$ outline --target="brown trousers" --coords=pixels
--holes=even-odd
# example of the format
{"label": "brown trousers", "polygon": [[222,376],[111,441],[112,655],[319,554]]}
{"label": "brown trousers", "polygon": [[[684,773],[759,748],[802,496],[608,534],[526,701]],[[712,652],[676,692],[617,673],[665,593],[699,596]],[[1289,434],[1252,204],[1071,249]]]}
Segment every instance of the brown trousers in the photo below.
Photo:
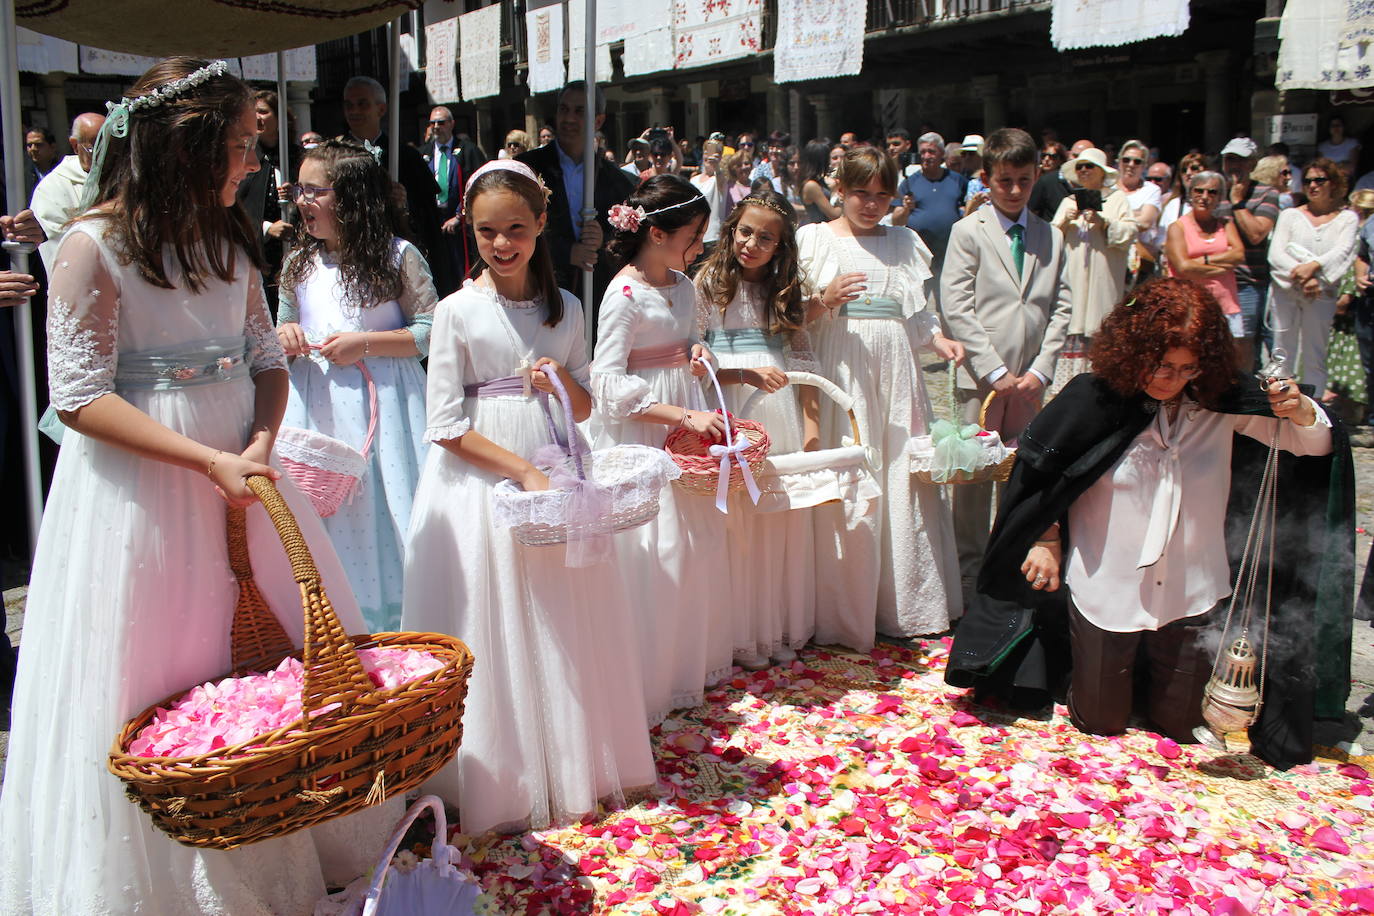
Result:
{"label": "brown trousers", "polygon": [[1098,629],[1070,604],[1070,636],[1073,666],[1068,699],[1071,721],[1082,732],[1101,735],[1115,735],[1124,732],[1133,708],[1136,659],[1141,655],[1148,666],[1146,714],[1153,729],[1180,742],[1193,742],[1192,729],[1202,723],[1201,704],[1204,689],[1210,676],[1212,659],[1203,636],[1215,615],[1215,610],[1168,624],[1159,630],[1119,633]]}

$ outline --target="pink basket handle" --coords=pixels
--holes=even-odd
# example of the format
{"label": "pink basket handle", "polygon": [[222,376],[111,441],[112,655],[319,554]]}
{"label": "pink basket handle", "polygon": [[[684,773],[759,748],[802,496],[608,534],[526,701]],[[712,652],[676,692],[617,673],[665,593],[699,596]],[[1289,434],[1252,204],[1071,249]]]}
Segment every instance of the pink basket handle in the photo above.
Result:
{"label": "pink basket handle", "polygon": [[[365,461],[368,458],[375,441],[378,419],[377,394],[375,383],[372,375],[361,358],[354,365],[360,370],[367,384],[369,405],[369,422],[363,445],[360,452]],[[322,349],[321,345],[308,344],[308,349],[318,351]]]}

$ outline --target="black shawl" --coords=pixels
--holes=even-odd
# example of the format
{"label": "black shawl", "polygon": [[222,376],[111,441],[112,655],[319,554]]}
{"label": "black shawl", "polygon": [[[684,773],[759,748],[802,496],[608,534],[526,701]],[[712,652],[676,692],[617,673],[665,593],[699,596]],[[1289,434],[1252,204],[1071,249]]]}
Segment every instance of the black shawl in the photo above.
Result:
{"label": "black shawl", "polygon": [[[1069,666],[1064,588],[1049,594],[1031,589],[1019,569],[1029,549],[1044,530],[1058,520],[1066,545],[1073,538],[1066,519],[1069,505],[1115,463],[1152,419],[1158,403],[1142,393],[1124,398],[1091,373],[1078,376],[1035,418],[1020,439],[1015,467],[1003,496],[978,581],[978,591],[956,633],[945,680],[955,687],[975,686],[1009,695],[1014,701],[1052,693]],[[1341,718],[1349,692],[1353,589],[1353,470],[1346,431],[1332,416],[1332,455],[1315,457],[1279,453],[1277,524],[1279,536],[1275,565],[1267,681],[1261,719],[1249,730],[1254,753],[1282,769],[1311,759],[1313,718]],[[1253,509],[1267,446],[1237,434],[1233,454],[1226,543],[1234,574]],[[1267,398],[1252,378],[1238,376],[1237,383],[1209,408],[1223,413],[1271,415]]]}

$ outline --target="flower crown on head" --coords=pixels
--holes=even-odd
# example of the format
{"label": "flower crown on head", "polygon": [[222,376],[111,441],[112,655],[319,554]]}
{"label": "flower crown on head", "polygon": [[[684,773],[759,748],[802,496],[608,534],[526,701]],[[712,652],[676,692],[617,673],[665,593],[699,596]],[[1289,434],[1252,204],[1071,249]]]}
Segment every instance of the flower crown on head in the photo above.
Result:
{"label": "flower crown on head", "polygon": [[137,98],[122,97],[119,103],[106,102],[107,116],[92,148],[92,161],[82,190],[79,211],[88,210],[95,202],[110,137],[123,138],[128,136],[132,114],[159,107],[217,77],[227,74],[230,70],[226,61],[216,60],[183,77],[170,81]]}
{"label": "flower crown on head", "polygon": [[738,206],[751,205],[759,206],[770,210],[780,215],[786,220],[796,220],[796,213],[790,213],[782,208],[776,201],[757,196],[750,195],[744,198],[740,201]]}
{"label": "flower crown on head", "polygon": [[647,218],[704,200],[700,192],[696,192],[693,196],[681,202],[663,207],[653,211],[646,211],[642,206],[630,207],[624,204],[618,204],[611,207],[607,215],[608,222],[617,230],[635,234]]}

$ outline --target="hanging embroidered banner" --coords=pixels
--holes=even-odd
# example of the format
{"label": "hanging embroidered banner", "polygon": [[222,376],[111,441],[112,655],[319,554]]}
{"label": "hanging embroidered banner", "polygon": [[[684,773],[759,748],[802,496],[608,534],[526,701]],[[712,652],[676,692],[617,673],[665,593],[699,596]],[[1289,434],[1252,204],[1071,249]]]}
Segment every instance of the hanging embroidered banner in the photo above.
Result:
{"label": "hanging embroidered banner", "polygon": [[460,94],[457,74],[456,57],[458,38],[458,20],[456,16],[426,26],[426,84],[431,103],[438,104],[460,101]]}
{"label": "hanging embroidered banner", "polygon": [[1304,0],[1286,5],[1279,27],[1279,47],[1275,82],[1278,89],[1356,89],[1374,85],[1374,46],[1366,39],[1345,41],[1345,34],[1360,31],[1368,13],[1369,0]]}
{"label": "hanging embroidered banner", "polygon": [[857,74],[861,72],[867,0],[778,0],[778,26],[774,54],[774,80],[778,83]]}
{"label": "hanging embroidered banner", "polygon": [[762,0],[673,0],[674,66],[678,68],[693,67],[757,53],[760,49]]}
{"label": "hanging embroidered banner", "polygon": [[1053,0],[1051,8],[1051,41],[1056,50],[1123,45],[1163,36],[1180,36],[1189,27],[1189,0],[1157,0],[1148,4],[1132,0]]}
{"label": "hanging embroidered banner", "polygon": [[[585,79],[585,41],[586,25],[584,0],[568,0],[567,8],[569,41],[568,76],[569,81]],[[612,66],[609,44],[598,43],[595,52],[595,82],[600,83],[610,82],[612,78]],[[599,15],[602,6],[599,2],[597,8]]]}
{"label": "hanging embroidered banner", "polygon": [[564,82],[564,23],[563,8],[560,3],[549,6],[528,10],[526,14],[528,60],[528,84],[530,92],[536,94],[560,89]]}
{"label": "hanging embroidered banner", "polygon": [[459,16],[460,55],[459,60],[462,97],[464,101],[498,95],[500,91],[499,81],[501,36],[501,4],[493,4],[487,7]]}
{"label": "hanging embroidered banner", "polygon": [[[291,81],[316,81],[316,50],[314,46],[289,50],[285,52],[287,79]],[[241,58],[243,78],[247,80],[270,81],[277,81],[277,54],[265,54]]]}

